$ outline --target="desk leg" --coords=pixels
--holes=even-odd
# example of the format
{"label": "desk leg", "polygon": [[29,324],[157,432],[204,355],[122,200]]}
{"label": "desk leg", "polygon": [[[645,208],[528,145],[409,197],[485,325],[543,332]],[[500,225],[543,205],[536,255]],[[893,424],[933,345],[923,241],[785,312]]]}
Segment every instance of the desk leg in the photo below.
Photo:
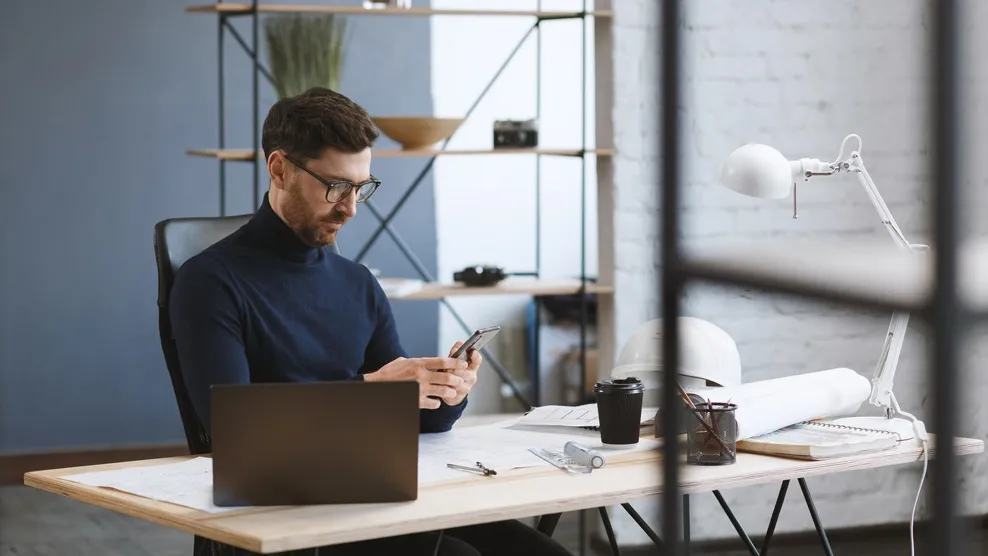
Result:
{"label": "desk leg", "polygon": [[790,480],[786,480],[782,483],[775,507],[772,514],[769,525],[764,538],[763,545],[760,552],[762,556],[767,555],[770,542],[773,536],[785,499],[790,482]]}
{"label": "desk leg", "polygon": [[562,515],[558,513],[556,514],[549,514],[541,516],[537,525],[537,530],[546,535],[551,537]]}
{"label": "desk leg", "polygon": [[660,550],[664,552],[663,544],[657,533],[652,530],[647,523],[629,503],[623,503],[622,506],[639,526]]}
{"label": "desk leg", "polygon": [[683,495],[683,518],[684,552],[685,556],[690,556],[690,523],[691,519],[690,514],[689,495]]}
{"label": "desk leg", "polygon": [[759,556],[759,552],[734,515],[722,495],[718,490],[714,490],[713,493],[727,516],[736,530],[739,536],[752,556]]}
{"label": "desk leg", "polygon": [[620,556],[620,550],[610,522],[606,507],[601,506],[598,509],[611,549],[613,556]]}
{"label": "desk leg", "polygon": [[444,534],[443,529],[438,532],[437,540],[433,552],[433,556],[438,556]]}
{"label": "desk leg", "polygon": [[833,552],[829,542],[828,538],[820,520],[808,488],[804,478],[799,478],[798,481],[815,527],[822,543],[826,556],[833,556]]}

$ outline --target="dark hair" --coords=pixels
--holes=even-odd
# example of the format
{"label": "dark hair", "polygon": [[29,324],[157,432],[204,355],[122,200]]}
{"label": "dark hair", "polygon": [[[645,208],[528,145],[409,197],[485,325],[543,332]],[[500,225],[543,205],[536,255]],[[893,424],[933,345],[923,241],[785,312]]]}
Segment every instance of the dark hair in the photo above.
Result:
{"label": "dark hair", "polygon": [[332,148],[349,153],[356,153],[370,147],[379,136],[379,132],[366,111],[347,97],[327,88],[316,87],[296,96],[281,99],[272,106],[264,121],[262,132],[261,145],[266,159],[274,150],[283,149],[290,155],[302,160],[318,158],[326,148]]}

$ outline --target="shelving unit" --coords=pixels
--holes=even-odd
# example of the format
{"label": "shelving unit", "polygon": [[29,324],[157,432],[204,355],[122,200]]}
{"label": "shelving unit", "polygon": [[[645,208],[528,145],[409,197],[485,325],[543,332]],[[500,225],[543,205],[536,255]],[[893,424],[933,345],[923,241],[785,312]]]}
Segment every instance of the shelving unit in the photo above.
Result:
{"label": "shelving unit", "polygon": [[[988,320],[988,289],[983,278],[988,267],[988,246],[983,242],[963,242],[959,224],[963,219],[963,205],[958,190],[958,171],[964,167],[959,159],[959,116],[962,98],[959,93],[960,27],[960,1],[946,0],[931,3],[930,36],[931,43],[929,125],[933,229],[932,253],[922,259],[897,252],[887,243],[813,242],[764,241],[690,253],[680,245],[680,105],[682,76],[681,11],[686,2],[665,0],[660,11],[661,71],[656,87],[662,92],[660,122],[662,171],[658,185],[661,193],[663,360],[666,368],[679,369],[678,353],[680,304],[684,289],[691,281],[756,288],[767,291],[884,310],[908,310],[926,319],[933,334],[929,368],[934,404],[931,434],[950,443],[957,435],[959,419],[958,396],[960,354],[972,325]],[[931,463],[933,496],[933,536],[928,552],[949,556],[965,552],[957,501],[963,482],[958,480],[955,450],[939,450]],[[667,437],[663,446],[664,484],[662,502],[664,554],[683,554],[680,467],[677,463],[681,440],[675,435]],[[661,430],[680,430],[676,388],[677,373],[664,373]]]}
{"label": "shelving unit", "polygon": [[[613,155],[613,149],[594,149],[583,151],[576,149],[522,148],[498,148],[496,149],[462,149],[440,150],[432,149],[396,150],[382,149],[373,151],[373,157],[378,158],[429,158],[437,156],[469,156],[492,155],[502,156],[517,155],[530,155],[576,157],[584,155],[609,156]],[[251,149],[189,149],[187,155],[224,160],[251,161],[254,156],[255,151]],[[257,157],[262,157],[264,153],[257,153]]]}
{"label": "shelving unit", "polygon": [[613,287],[589,282],[582,284],[577,280],[556,280],[548,279],[536,280],[508,279],[495,286],[485,287],[467,287],[462,285],[450,283],[434,283],[426,284],[421,290],[406,294],[389,296],[390,299],[415,300],[438,299],[459,296],[514,295],[544,296],[577,294],[581,292],[581,286],[585,287],[585,292],[595,294],[608,294],[613,293]]}
{"label": "shelving unit", "polygon": [[508,10],[472,9],[396,8],[367,9],[357,6],[317,5],[295,5],[219,2],[220,3],[188,7],[185,11],[193,13],[207,13],[233,15],[249,15],[255,12],[264,13],[319,13],[358,16],[385,16],[389,15],[410,16],[488,16],[511,17],[535,17],[546,20],[583,17],[585,15],[596,17],[612,17],[611,10],[583,11]]}
{"label": "shelving unit", "polygon": [[[378,220],[379,226],[359,250],[354,260],[361,263],[374,242],[383,234],[388,234],[426,284],[420,291],[391,298],[397,300],[440,300],[468,335],[473,330],[446,299],[457,296],[524,295],[536,297],[554,295],[579,295],[581,308],[580,331],[580,354],[587,354],[588,301],[586,294],[598,295],[601,302],[613,293],[612,270],[604,268],[608,255],[602,255],[601,278],[595,282],[586,277],[586,157],[597,157],[599,171],[602,163],[608,171],[609,157],[615,153],[608,147],[589,148],[586,141],[587,19],[597,18],[596,33],[606,32],[609,41],[611,11],[607,9],[573,11],[392,8],[368,10],[358,6],[307,4],[288,5],[222,2],[185,8],[188,13],[215,15],[218,20],[219,128],[218,146],[186,150],[189,156],[216,160],[219,164],[219,198],[221,215],[225,214],[227,188],[226,163],[252,163],[254,174],[252,193],[254,207],[258,206],[260,195],[257,186],[263,165],[261,159],[258,91],[262,77],[272,82],[272,76],[259,59],[258,21],[263,14],[284,13],[312,13],[375,17],[462,16],[519,17],[533,20],[532,25],[492,77],[464,117],[468,118],[527,40],[535,36],[537,61],[536,96],[541,97],[541,25],[546,21],[581,20],[583,33],[579,50],[582,70],[581,89],[581,138],[574,147],[497,148],[447,150],[448,139],[435,149],[405,150],[373,150],[374,158],[427,158],[425,166],[404,192],[393,208],[385,214],[370,200],[363,205]],[[536,206],[541,206],[540,160],[544,156],[570,157],[581,163],[581,231],[580,235],[581,269],[579,277],[571,280],[550,279],[542,276],[540,265],[540,217],[536,222],[536,268],[531,271],[518,273],[532,278],[523,280],[509,279],[495,287],[477,288],[436,281],[391,225],[392,219],[422,182],[439,156],[533,156],[537,159],[534,194]],[[224,38],[228,33],[253,61],[253,144],[246,148],[228,148],[225,135]],[[538,405],[541,401],[539,356],[532,361],[531,392],[527,395],[498,361],[485,349],[485,359],[524,407]],[[605,112],[603,123],[598,115],[597,145],[610,145],[609,129],[610,93],[601,94],[599,85],[597,113]],[[607,369],[613,352],[606,335],[598,335],[598,352]],[[231,18],[248,17],[251,21],[251,38],[246,40],[230,22]],[[611,330],[609,301],[603,301],[603,310],[598,309],[598,329]],[[607,187],[602,193],[605,207],[609,207],[610,177],[598,175],[598,187]],[[586,357],[580,357],[581,391],[586,392]],[[609,214],[600,233],[609,234]],[[535,118],[540,118],[541,101],[538,97]],[[609,0],[597,0],[597,5],[609,6]],[[535,328],[540,330],[540,320],[536,310]],[[605,58],[608,72],[610,64],[608,48]],[[604,90],[611,85],[604,73]],[[537,333],[533,352],[539,353]],[[596,83],[603,83],[600,72]],[[587,0],[579,0],[583,8]]]}

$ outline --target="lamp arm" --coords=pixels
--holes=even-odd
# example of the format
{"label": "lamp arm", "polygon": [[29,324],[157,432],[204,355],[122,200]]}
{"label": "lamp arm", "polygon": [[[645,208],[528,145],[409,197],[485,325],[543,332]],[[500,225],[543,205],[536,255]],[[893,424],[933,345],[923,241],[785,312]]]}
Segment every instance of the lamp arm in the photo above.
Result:
{"label": "lamp arm", "polygon": [[[887,418],[891,419],[896,411],[893,393],[893,381],[906,333],[908,329],[909,313],[897,311],[892,316],[880,359],[877,364],[872,381],[872,389],[869,402],[874,405],[883,409]],[[837,170],[854,171],[890,235],[900,249],[911,251],[924,251],[930,249],[926,245],[912,244],[906,239],[891,213],[866,169],[859,151],[853,151],[848,158],[835,164]]]}
{"label": "lamp arm", "polygon": [[926,249],[926,245],[913,245],[908,242],[895,220],[866,169],[859,153],[855,150],[847,160],[839,162],[840,169],[855,172],[866,193],[874,206],[882,222],[897,245],[900,249],[909,250],[915,248],[919,250]]}

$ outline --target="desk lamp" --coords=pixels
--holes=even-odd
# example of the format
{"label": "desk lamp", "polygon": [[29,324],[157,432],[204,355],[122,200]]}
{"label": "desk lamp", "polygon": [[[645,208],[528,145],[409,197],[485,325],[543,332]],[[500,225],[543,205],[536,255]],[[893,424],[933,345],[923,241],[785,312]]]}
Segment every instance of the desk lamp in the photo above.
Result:
{"label": "desk lamp", "polygon": [[[865,167],[861,156],[862,139],[854,134],[845,137],[835,161],[829,162],[808,158],[789,160],[776,149],[762,144],[748,144],[738,148],[729,155],[722,169],[721,181],[726,187],[748,196],[770,199],[783,199],[793,193],[793,218],[799,218],[796,206],[796,181],[801,178],[807,181],[813,177],[834,175],[842,171],[855,173],[897,247],[906,251],[929,251],[929,246],[909,243],[896,223]],[[897,433],[902,441],[914,438],[914,427],[924,426],[915,417],[901,410],[892,391],[894,376],[908,325],[909,316],[908,312],[895,312],[892,317],[882,352],[873,376],[869,402],[885,411],[883,416],[853,417],[841,420],[842,424],[866,428],[886,430]],[[845,146],[851,138],[857,140],[858,148],[844,157]],[[905,416],[910,420],[895,417],[896,413]]]}

